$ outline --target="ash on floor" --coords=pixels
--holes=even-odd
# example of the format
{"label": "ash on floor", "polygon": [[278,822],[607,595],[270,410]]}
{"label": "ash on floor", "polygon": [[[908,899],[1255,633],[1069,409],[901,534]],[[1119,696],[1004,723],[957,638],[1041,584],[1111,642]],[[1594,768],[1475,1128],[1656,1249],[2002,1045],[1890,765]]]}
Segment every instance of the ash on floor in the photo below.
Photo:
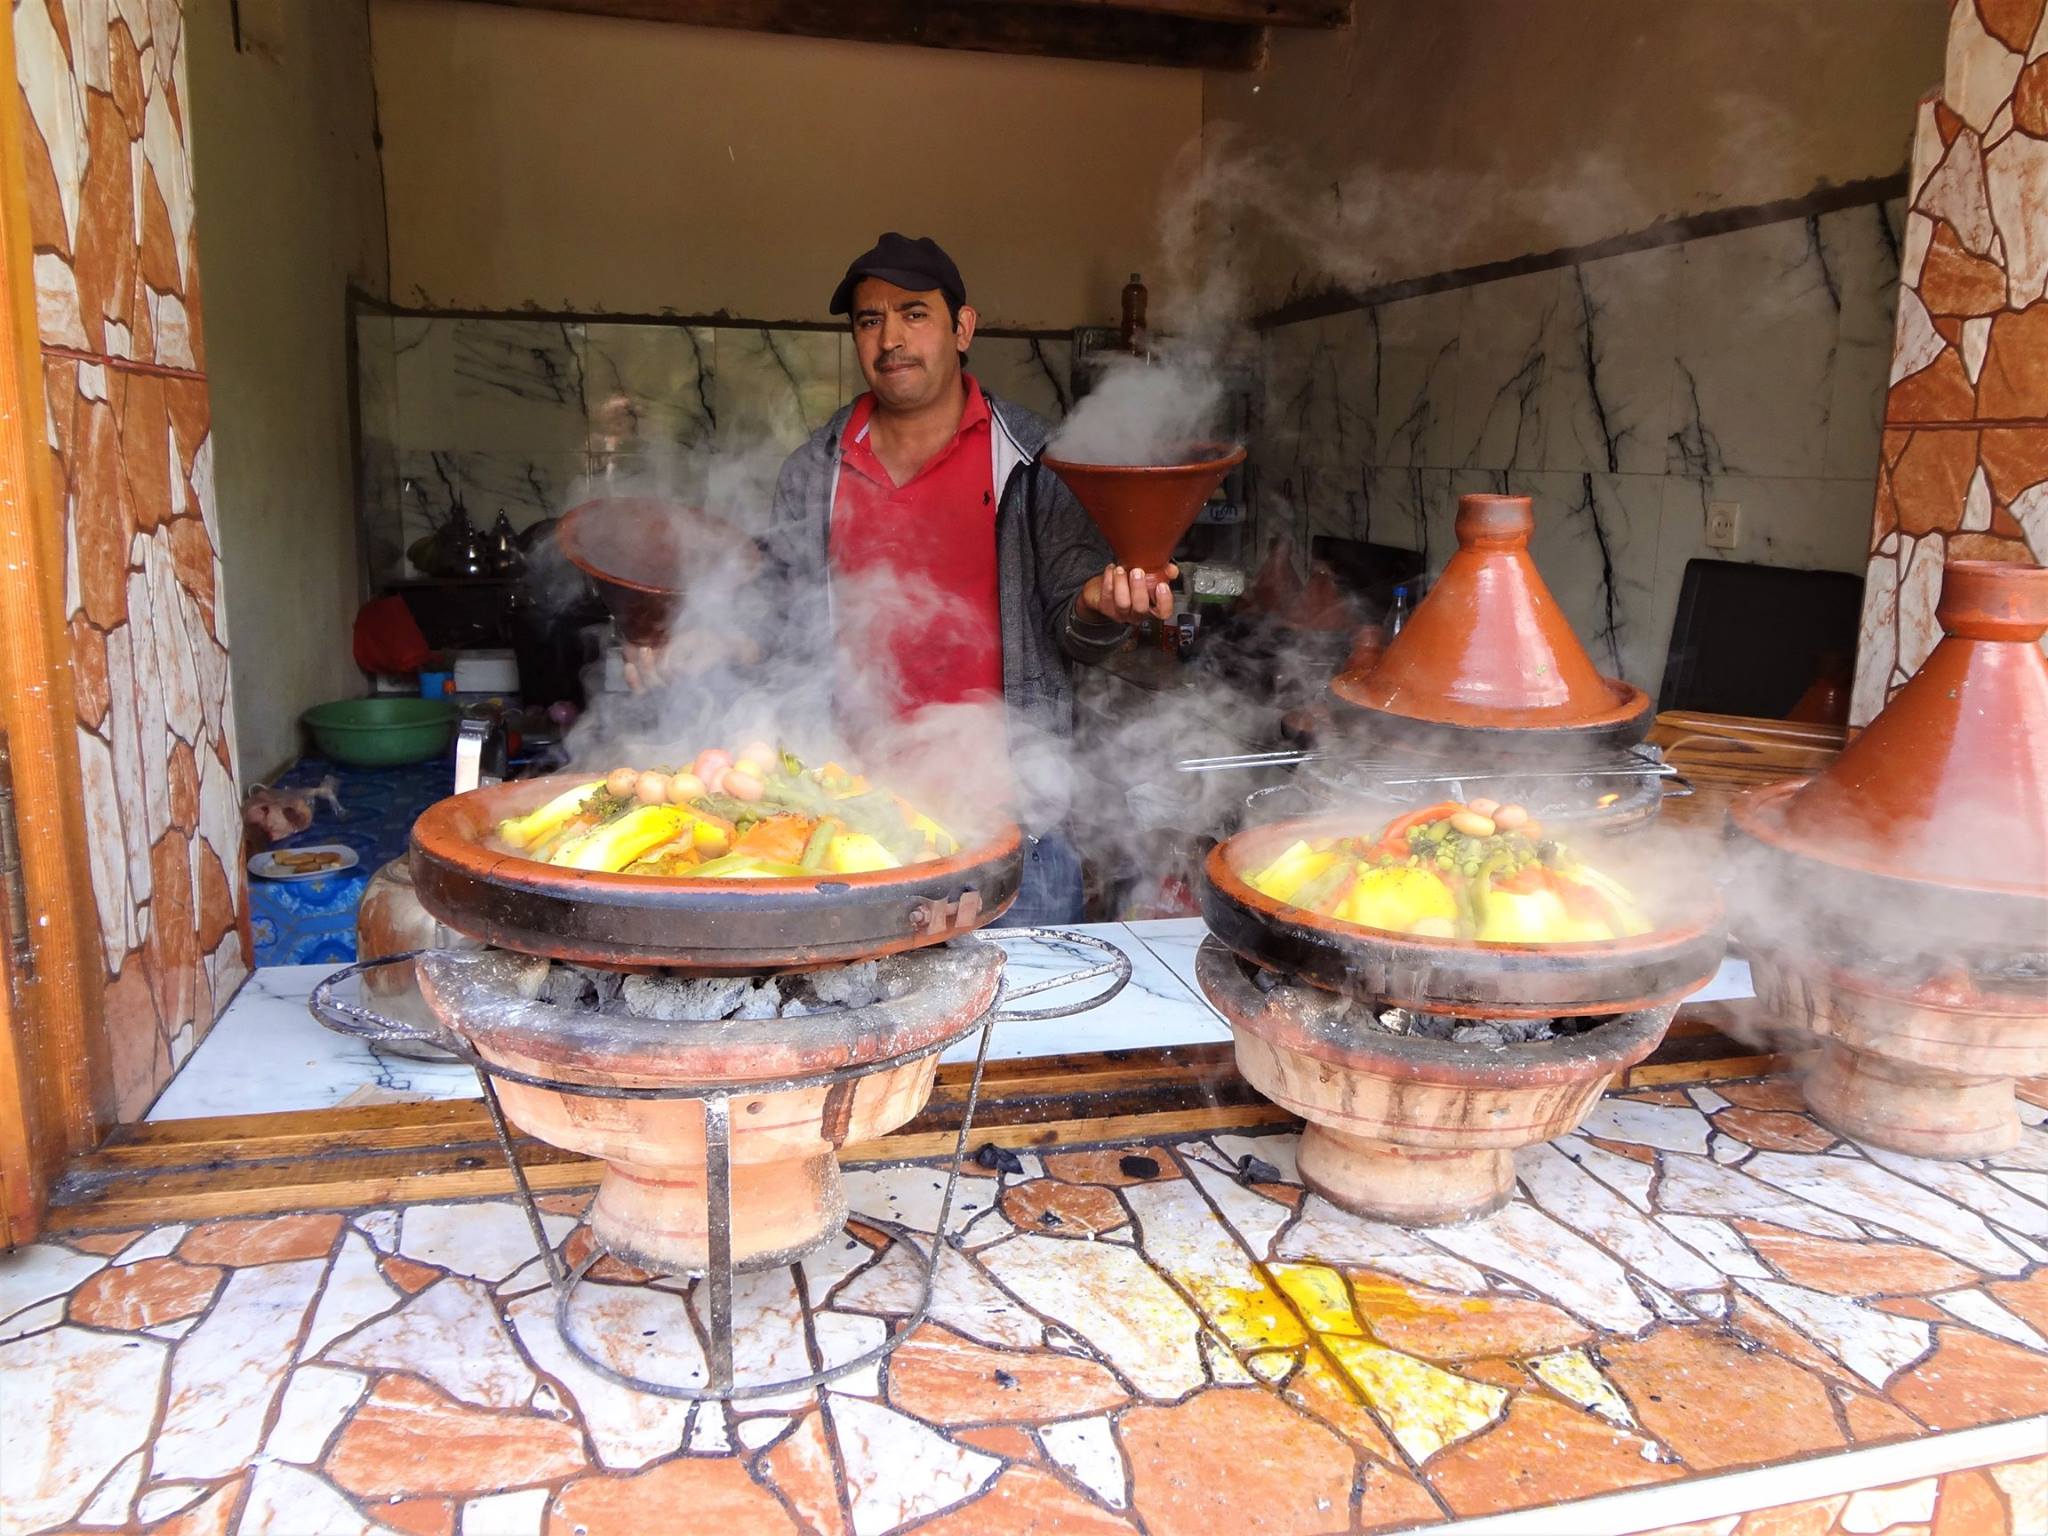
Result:
{"label": "ash on floor", "polygon": [[667,1022],[797,1018],[822,1011],[868,1007],[889,995],[878,961],[868,960],[803,972],[724,977],[678,972],[617,973],[562,964],[552,966],[541,984],[538,998],[555,1006],[590,1009]]}

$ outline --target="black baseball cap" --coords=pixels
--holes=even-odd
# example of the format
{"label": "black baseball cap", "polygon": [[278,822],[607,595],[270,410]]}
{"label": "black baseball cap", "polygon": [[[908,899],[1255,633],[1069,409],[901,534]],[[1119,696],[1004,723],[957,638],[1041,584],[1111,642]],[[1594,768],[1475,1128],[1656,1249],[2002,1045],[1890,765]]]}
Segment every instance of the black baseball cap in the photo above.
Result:
{"label": "black baseball cap", "polygon": [[879,236],[875,246],[852,262],[832,296],[829,314],[850,314],[854,294],[862,278],[875,277],[911,291],[941,290],[954,307],[965,303],[966,293],[957,265],[937,243],[929,237],[910,238],[892,230]]}

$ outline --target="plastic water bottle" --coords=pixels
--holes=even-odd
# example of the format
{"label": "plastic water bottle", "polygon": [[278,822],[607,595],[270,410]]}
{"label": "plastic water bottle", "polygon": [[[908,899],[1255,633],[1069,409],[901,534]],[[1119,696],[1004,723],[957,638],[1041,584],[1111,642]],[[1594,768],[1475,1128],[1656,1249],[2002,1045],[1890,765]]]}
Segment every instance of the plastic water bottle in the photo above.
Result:
{"label": "plastic water bottle", "polygon": [[1397,636],[1408,620],[1412,611],[1411,593],[1408,584],[1402,583],[1394,588],[1391,602],[1384,626],[1387,639],[1390,643]]}

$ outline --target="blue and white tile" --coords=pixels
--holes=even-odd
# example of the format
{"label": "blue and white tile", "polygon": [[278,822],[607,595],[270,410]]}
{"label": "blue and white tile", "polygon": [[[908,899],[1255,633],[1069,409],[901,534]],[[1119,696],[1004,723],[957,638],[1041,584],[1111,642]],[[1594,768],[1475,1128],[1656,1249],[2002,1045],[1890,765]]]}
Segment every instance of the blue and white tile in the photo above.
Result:
{"label": "blue and white tile", "polygon": [[841,399],[839,336],[836,331],[738,328],[720,328],[716,333],[713,397],[719,445],[740,449],[771,442],[787,453],[831,418]]}
{"label": "blue and white tile", "polygon": [[150,1111],[149,1120],[170,1120],[216,1115],[331,1108],[369,1090],[386,1103],[394,1098],[447,1099],[479,1097],[474,1072],[458,1063],[417,1061],[377,1051],[362,1041],[328,1030],[309,1014],[306,1000],[333,966],[258,967]]}
{"label": "blue and white tile", "polygon": [[450,340],[452,391],[448,445],[463,450],[542,455],[583,451],[587,435],[584,326],[579,322],[509,319],[459,319],[452,322]]}
{"label": "blue and white tile", "polygon": [[670,452],[702,449],[710,443],[715,432],[714,385],[715,332],[709,327],[591,321],[584,325],[584,384],[589,450],[593,455],[646,454],[658,458]]}

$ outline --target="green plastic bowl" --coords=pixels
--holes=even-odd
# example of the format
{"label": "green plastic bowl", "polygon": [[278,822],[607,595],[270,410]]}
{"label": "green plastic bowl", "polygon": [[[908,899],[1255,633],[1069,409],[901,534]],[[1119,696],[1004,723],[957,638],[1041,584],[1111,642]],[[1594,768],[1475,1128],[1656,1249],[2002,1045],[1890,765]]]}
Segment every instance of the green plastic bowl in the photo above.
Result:
{"label": "green plastic bowl", "polygon": [[324,703],[306,711],[301,718],[311,733],[318,752],[334,761],[361,766],[391,766],[428,761],[446,752],[457,725],[459,709],[451,702],[413,697],[395,696],[351,699]]}

